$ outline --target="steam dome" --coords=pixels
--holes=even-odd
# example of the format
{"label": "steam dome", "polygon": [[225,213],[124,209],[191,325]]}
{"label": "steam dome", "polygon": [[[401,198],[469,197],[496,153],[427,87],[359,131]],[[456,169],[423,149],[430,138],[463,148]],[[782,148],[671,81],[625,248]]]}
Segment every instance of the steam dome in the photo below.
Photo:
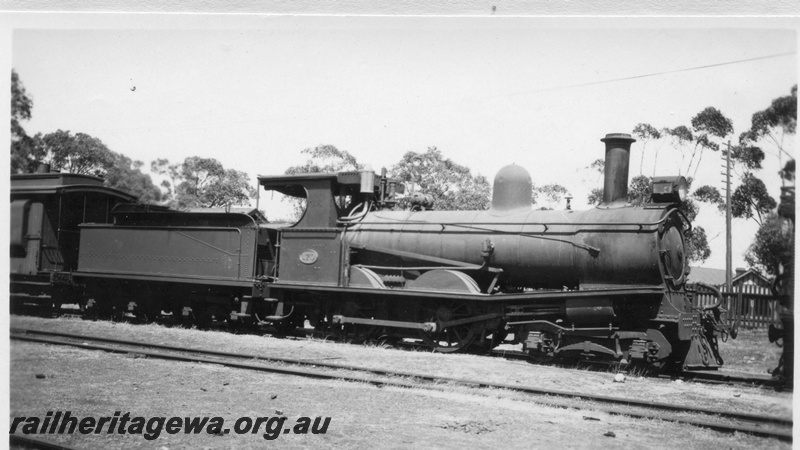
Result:
{"label": "steam dome", "polygon": [[506,214],[523,211],[529,211],[532,207],[532,184],[530,175],[525,169],[517,165],[514,164],[503,167],[494,178],[493,193],[491,212],[498,214]]}

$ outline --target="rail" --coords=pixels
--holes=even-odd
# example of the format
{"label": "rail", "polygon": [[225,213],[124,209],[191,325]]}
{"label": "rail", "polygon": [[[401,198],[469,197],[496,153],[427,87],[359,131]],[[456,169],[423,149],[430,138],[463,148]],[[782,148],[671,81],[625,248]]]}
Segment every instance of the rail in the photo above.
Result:
{"label": "rail", "polygon": [[[439,383],[447,383],[474,388],[483,388],[507,390],[532,395],[532,401],[556,407],[589,408],[611,414],[646,419],[662,420],[732,433],[740,432],[787,441],[791,441],[793,420],[789,417],[768,416],[760,413],[749,413],[642,400],[516,384],[492,383],[479,380],[451,377],[442,377],[421,373],[370,368],[366,367],[291,358],[276,358],[263,355],[241,354],[99,337],[37,330],[12,329],[11,339],[41,343],[72,346],[90,350],[97,350],[121,353],[135,353],[168,360],[217,364],[242,369],[254,370],[321,379],[330,379],[368,383],[373,385],[440,389]],[[298,366],[313,366],[313,369],[280,365],[266,365],[261,362],[280,362]],[[573,401],[591,401],[595,406],[582,405]],[[362,372],[370,375],[356,375],[351,372]],[[569,400],[571,404],[565,404],[563,400]],[[342,370],[352,373],[344,374]]]}

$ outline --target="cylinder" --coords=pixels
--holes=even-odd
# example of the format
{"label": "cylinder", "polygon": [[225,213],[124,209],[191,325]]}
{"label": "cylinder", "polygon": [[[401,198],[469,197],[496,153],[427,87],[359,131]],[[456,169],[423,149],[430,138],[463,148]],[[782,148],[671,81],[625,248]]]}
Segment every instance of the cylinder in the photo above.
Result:
{"label": "cylinder", "polygon": [[628,180],[630,155],[630,146],[635,140],[629,134],[621,133],[613,133],[600,140],[606,144],[605,155],[604,179],[603,204],[608,205],[617,202],[623,202],[627,201]]}

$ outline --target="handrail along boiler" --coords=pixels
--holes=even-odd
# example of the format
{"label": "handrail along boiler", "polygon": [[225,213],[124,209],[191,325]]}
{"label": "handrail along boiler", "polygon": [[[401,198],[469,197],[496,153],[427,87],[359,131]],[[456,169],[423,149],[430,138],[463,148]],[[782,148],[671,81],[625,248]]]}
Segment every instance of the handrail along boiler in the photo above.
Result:
{"label": "handrail along boiler", "polygon": [[484,211],[431,211],[423,203],[409,211],[392,211],[395,183],[383,174],[377,180],[371,171],[258,177],[263,188],[306,199],[307,209],[297,224],[277,230],[278,260],[267,290],[282,312],[292,310],[295,324],[306,318],[319,327],[337,328],[361,336],[419,337],[436,351],[455,351],[476,346],[492,347],[512,336],[532,355],[647,363],[658,367],[672,365],[685,369],[716,368],[722,364],[715,337],[725,331],[717,304],[705,310],[695,309],[685,285],[688,268],[685,256],[685,234],[692,226],[679,208],[688,188],[684,177],[654,178],[651,202],[637,208],[626,201],[631,135],[611,133],[604,138],[606,156],[603,203],[586,211],[532,211],[530,175],[515,164],[502,169],[495,178],[491,209]]}

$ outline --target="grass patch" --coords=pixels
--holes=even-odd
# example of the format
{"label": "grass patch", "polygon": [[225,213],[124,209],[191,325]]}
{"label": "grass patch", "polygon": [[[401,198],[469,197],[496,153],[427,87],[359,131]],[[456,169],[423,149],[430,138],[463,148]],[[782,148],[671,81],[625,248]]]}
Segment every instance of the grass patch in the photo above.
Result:
{"label": "grass patch", "polygon": [[729,338],[726,342],[719,341],[720,353],[725,363],[723,368],[730,371],[766,374],[777,366],[783,349],[775,344],[769,342],[766,329],[748,330],[740,330],[736,339]]}

